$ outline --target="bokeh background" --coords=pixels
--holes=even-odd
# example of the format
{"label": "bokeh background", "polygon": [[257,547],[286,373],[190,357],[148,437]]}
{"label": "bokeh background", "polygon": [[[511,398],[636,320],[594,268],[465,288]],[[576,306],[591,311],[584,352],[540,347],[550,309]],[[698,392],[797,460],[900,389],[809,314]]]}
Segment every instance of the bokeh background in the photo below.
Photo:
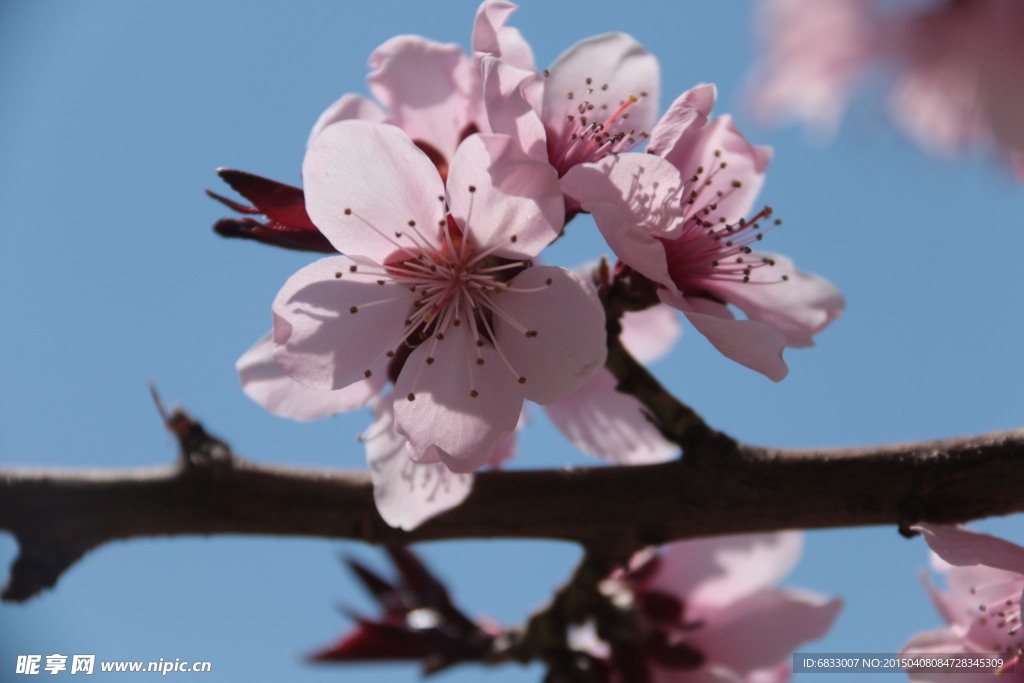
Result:
{"label": "bokeh background", "polygon": [[[240,392],[234,360],[270,326],[269,304],[284,279],[313,257],[215,237],[209,226],[227,211],[203,195],[205,187],[230,194],[213,170],[228,165],[299,185],[306,134],[321,111],[344,92],[365,92],[366,57],[389,36],[412,32],[467,47],[476,3],[397,0],[355,3],[302,0],[48,1],[8,0],[0,5],[0,460],[2,464],[83,469],[147,466],[170,463],[176,451],[147,394],[150,380],[245,456],[258,461],[339,468],[365,466],[356,436],[370,421],[366,412],[301,425],[270,416]],[[718,355],[700,335],[688,329],[673,355],[653,367],[657,375],[714,426],[750,443],[799,447],[871,444],[964,435],[1020,426],[1024,420],[1021,302],[1024,189],[985,155],[951,160],[929,158],[891,130],[878,97],[855,105],[832,144],[818,145],[799,129],[765,129],[743,105],[742,86],[754,52],[752,2],[565,1],[526,2],[512,19],[532,44],[541,68],[579,38],[614,30],[630,32],[662,60],[662,106],[696,82],[716,82],[721,93],[717,113],[732,112],[750,139],[776,148],[763,198],[784,220],[765,245],[838,283],[849,299],[849,311],[808,350],[787,352],[791,375],[778,385]],[[350,625],[337,606],[369,607],[338,561],[348,555],[382,568],[382,552],[366,545],[322,540],[218,537],[135,540],[107,545],[85,556],[49,591],[23,605],[0,604],[0,681],[13,680],[17,654],[96,654],[100,660],[210,660],[214,670],[203,681],[400,681],[418,678],[414,665],[342,667],[306,665],[302,656],[331,641]],[[919,582],[929,560],[922,540],[905,541],[891,527],[807,533],[805,557],[787,583],[846,598],[846,606],[829,637],[804,649],[814,652],[894,652],[914,633],[941,625]],[[465,541],[420,546],[466,610],[508,624],[521,622],[566,577],[578,555],[573,546],[551,542]],[[535,411],[513,467],[591,465]],[[601,240],[589,219],[579,218],[546,259],[569,267],[601,254]],[[440,674],[436,681],[538,681],[540,667],[462,668]],[[1024,542],[1019,517],[978,524]],[[13,537],[0,534],[0,566],[7,567],[17,553]]]}

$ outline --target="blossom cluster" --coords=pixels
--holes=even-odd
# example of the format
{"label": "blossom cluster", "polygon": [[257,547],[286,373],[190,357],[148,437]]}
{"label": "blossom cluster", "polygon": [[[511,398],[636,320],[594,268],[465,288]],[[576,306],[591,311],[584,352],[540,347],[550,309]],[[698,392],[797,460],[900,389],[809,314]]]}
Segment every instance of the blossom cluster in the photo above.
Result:
{"label": "blossom cluster", "polygon": [[[475,16],[470,51],[412,35],[387,40],[370,56],[369,88],[375,99],[347,93],[319,116],[308,139],[300,189],[239,171],[220,172],[253,206],[211,195],[245,215],[217,223],[218,232],[326,255],[291,276],[273,302],[273,330],[238,360],[244,392],[275,414],[304,421],[370,405],[376,418],[364,437],[379,512],[390,525],[408,529],[461,502],[470,493],[473,471],[511,458],[526,401],[537,403],[582,451],[617,464],[653,463],[677,457],[678,447],[665,439],[638,398],[622,392],[605,366],[610,329],[641,362],[665,353],[678,333],[677,310],[724,355],[778,382],[788,374],[783,348],[811,346],[815,335],[840,314],[846,304],[836,287],[816,275],[797,270],[790,258],[754,249],[777,222],[770,207],[755,208],[772,150],[747,142],[729,115],[712,117],[715,86],[703,83],[678,96],[659,117],[659,62],[628,34],[608,33],[575,43],[546,69],[537,70],[528,42],[507,21],[515,6],[498,0],[483,2]],[[618,263],[593,274],[542,263],[544,249],[563,235],[568,220],[590,213]],[[629,306],[612,305],[605,295],[611,284],[630,282]]]}
{"label": "blossom cluster", "polygon": [[[378,512],[390,526],[410,530],[467,499],[477,470],[512,459],[528,401],[537,404],[581,451],[621,466],[675,459],[679,453],[641,398],[622,390],[608,360],[616,352],[646,363],[668,352],[684,318],[724,356],[776,382],[788,375],[783,349],[805,347],[845,309],[844,297],[830,282],[759,246],[780,223],[770,207],[757,204],[773,150],[747,141],[730,115],[712,116],[717,89],[707,82],[680,93],[662,113],[658,60],[623,32],[594,36],[572,45],[546,69],[537,69],[529,43],[507,23],[515,4],[485,0],[476,13],[469,50],[417,36],[392,37],[370,55],[369,97],[346,93],[319,116],[308,138],[300,189],[240,171],[221,169],[221,176],[252,205],[209,194],[243,215],[218,221],[219,233],[323,255],[285,281],[272,305],[272,330],[238,360],[244,392],[274,414],[303,421],[369,406],[374,421],[363,435]],[[800,536],[790,533],[686,541],[639,553],[600,582],[598,607],[573,617],[566,649],[598,681],[781,681],[789,678],[788,653],[825,633],[839,612],[841,601],[774,587],[798,560]],[[896,114],[921,141],[943,150],[980,142],[996,146],[1017,164],[1024,155],[1018,95],[1020,45],[1012,31],[1024,18],[1017,0],[976,0],[909,12],[887,25],[869,0],[812,3],[766,0],[772,39],[759,79],[761,109],[836,122],[848,87],[867,63],[880,56],[898,61],[905,71],[893,97]],[[407,551],[391,550],[401,578],[393,584],[354,562],[351,566],[384,609],[381,618],[357,617],[357,630],[317,656],[322,660],[421,659],[430,672],[463,661],[498,661],[512,635],[464,616],[430,572]],[[1024,651],[1021,615],[1024,550],[959,528],[918,526],[947,569],[951,593],[929,590],[948,626],[914,637],[904,648],[910,654],[1001,652],[1015,665]],[[545,262],[546,251],[580,215],[588,215],[615,259],[579,271]],[[913,680],[957,680],[945,674],[914,673]]]}

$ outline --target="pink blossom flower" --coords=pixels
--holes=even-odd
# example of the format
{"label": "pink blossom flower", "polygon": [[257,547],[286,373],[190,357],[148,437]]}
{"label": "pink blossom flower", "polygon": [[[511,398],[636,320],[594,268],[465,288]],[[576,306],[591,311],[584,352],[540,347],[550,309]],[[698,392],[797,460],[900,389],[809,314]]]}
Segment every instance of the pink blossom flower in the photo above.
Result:
{"label": "pink blossom flower", "polygon": [[837,0],[809,3],[798,0],[765,0],[761,23],[765,46],[761,62],[752,77],[754,108],[767,116],[801,118],[828,132],[836,127],[852,90],[874,67],[885,66],[892,75],[888,104],[899,127],[921,146],[936,153],[949,154],[974,146],[990,146],[1019,162],[1024,151],[1024,73],[1019,66],[1024,63],[1024,5],[1017,0],[978,0],[929,3],[883,3],[878,0]]}
{"label": "pink blossom flower", "polygon": [[[999,653],[1005,656],[1004,671],[993,671],[993,678],[998,675],[1000,680],[1024,680],[1024,658],[1024,632],[1021,621],[1021,605],[1024,586],[1024,548],[999,538],[957,527],[922,524],[914,528],[920,531],[938,559],[937,563],[945,572],[950,591],[944,594],[928,583],[927,587],[940,613],[947,623],[945,627],[916,635],[904,646],[903,651],[908,654],[960,653]],[[911,680],[926,682],[934,681],[965,682],[978,680],[979,672],[954,672],[912,673]]]}
{"label": "pink blossom flower", "polygon": [[490,129],[513,136],[524,150],[534,158],[549,160],[560,176],[577,164],[596,161],[608,155],[627,151],[644,142],[657,115],[659,84],[658,61],[632,37],[623,33],[608,33],[583,40],[568,49],[542,75],[530,67],[510,63],[503,53],[497,54],[486,46],[474,41],[474,49],[483,54],[482,62],[484,107]]}
{"label": "pink blossom flower", "polygon": [[828,599],[800,591],[775,588],[776,583],[792,570],[799,558],[802,542],[798,532],[722,537],[672,543],[656,554],[642,553],[635,557],[629,570],[613,578],[604,589],[618,602],[633,602],[648,633],[634,648],[590,642],[585,650],[607,659],[620,681],[648,680],[653,683],[784,681],[789,678],[788,658],[797,647],[825,635],[843,605],[839,598]]}
{"label": "pink blossom flower", "polygon": [[[625,264],[657,284],[660,300],[682,311],[691,323],[727,356],[778,381],[787,375],[782,348],[813,346],[813,336],[841,313],[846,303],[837,289],[823,278],[797,270],[791,260],[781,255],[755,252],[751,246],[763,238],[763,222],[770,222],[771,209],[766,208],[747,219],[764,179],[771,149],[750,145],[727,116],[707,121],[714,98],[714,86],[704,85],[682,94],[653,129],[647,154],[622,154],[572,168],[562,180],[562,189],[592,215],[612,249]],[[747,320],[736,320],[727,304],[732,304],[747,314]]]}
{"label": "pink blossom flower", "polygon": [[343,256],[328,257],[299,271],[287,282],[274,303],[274,360],[289,377],[316,390],[337,389],[382,373],[394,375],[394,429],[408,440],[416,462],[442,462],[454,472],[469,472],[488,462],[502,439],[516,427],[524,398],[547,404],[574,390],[605,362],[604,313],[593,289],[568,270],[528,264],[562,229],[563,207],[557,180],[548,166],[527,159],[503,136],[472,135],[459,145],[445,187],[433,163],[397,127],[350,120],[324,129],[311,143],[303,169],[308,214]]}
{"label": "pink blossom flower", "polygon": [[[327,126],[337,121],[355,119],[393,124],[403,129],[436,164],[443,178],[461,140],[476,131],[485,131],[479,58],[465,54],[458,44],[445,44],[414,35],[402,35],[390,39],[377,48],[368,59],[372,70],[367,77],[368,85],[377,102],[363,96],[349,93],[344,95],[321,114],[310,134],[310,142]],[[517,30],[503,25],[516,6],[507,2],[482,2],[478,9],[474,23],[472,42],[474,46],[483,46],[491,53],[499,54],[516,68],[533,69],[533,52]]]}

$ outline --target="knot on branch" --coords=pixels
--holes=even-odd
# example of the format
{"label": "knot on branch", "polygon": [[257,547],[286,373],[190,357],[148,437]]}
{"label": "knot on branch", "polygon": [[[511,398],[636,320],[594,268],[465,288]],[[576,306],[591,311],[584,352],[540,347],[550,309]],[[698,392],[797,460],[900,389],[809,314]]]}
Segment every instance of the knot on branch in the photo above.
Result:
{"label": "knot on branch", "polygon": [[155,387],[151,385],[151,393],[155,404],[167,429],[174,435],[178,442],[181,463],[186,471],[208,471],[213,472],[225,470],[232,466],[234,457],[227,443],[209,434],[201,424],[193,419],[179,407],[175,407],[170,411],[166,410]]}

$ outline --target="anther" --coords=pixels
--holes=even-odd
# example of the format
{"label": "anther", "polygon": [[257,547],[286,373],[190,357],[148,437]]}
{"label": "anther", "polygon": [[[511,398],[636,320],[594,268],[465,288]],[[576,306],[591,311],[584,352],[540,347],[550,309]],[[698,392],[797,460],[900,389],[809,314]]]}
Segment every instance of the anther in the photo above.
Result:
{"label": "anther", "polygon": [[412,401],[415,400],[415,396],[413,393],[409,393],[406,398],[407,398],[408,401]]}
{"label": "anther", "polygon": [[433,364],[433,363],[435,359],[433,357],[429,357],[429,355],[426,359],[426,362],[428,365]]}
{"label": "anther", "polygon": [[357,306],[354,306],[350,307],[350,312],[351,314],[355,314],[358,312],[358,308]]}
{"label": "anther", "polygon": [[547,278],[549,279],[546,279],[545,284],[549,286],[552,285],[553,281],[551,278]]}
{"label": "anther", "polygon": [[347,215],[351,215],[351,213],[352,213],[350,208],[345,208],[344,210],[344,214]]}
{"label": "anther", "polygon": [[410,227],[414,227],[416,224],[415,220],[410,219],[407,223],[408,226]]}
{"label": "anther", "polygon": [[525,337],[528,338],[536,338],[538,334],[538,330],[527,330],[525,333]]}
{"label": "anther", "polygon": [[334,275],[336,279],[337,278],[341,278],[342,277],[342,273],[340,271],[336,271]]}
{"label": "anther", "polygon": [[476,189],[477,189],[475,185],[469,185],[468,187],[468,191],[472,193],[476,191]]}
{"label": "anther", "polygon": [[349,273],[350,272],[354,273],[357,272],[357,266],[355,265],[350,265],[349,269]]}
{"label": "anther", "polygon": [[480,358],[476,359],[476,364],[478,365],[482,365],[484,364],[484,360],[483,358]]}
{"label": "anther", "polygon": [[524,377],[519,377],[518,379],[518,383],[521,384],[525,384],[526,380],[526,378]]}
{"label": "anther", "polygon": [[471,390],[469,394],[471,396],[470,397],[474,398],[478,397],[479,393],[475,390]]}
{"label": "anther", "polygon": [[369,378],[372,376],[372,372],[370,369],[366,369],[365,371],[364,369],[364,376],[365,378]]}
{"label": "anther", "polygon": [[395,356],[395,352],[390,350],[386,352],[386,356],[389,358],[394,358]]}

